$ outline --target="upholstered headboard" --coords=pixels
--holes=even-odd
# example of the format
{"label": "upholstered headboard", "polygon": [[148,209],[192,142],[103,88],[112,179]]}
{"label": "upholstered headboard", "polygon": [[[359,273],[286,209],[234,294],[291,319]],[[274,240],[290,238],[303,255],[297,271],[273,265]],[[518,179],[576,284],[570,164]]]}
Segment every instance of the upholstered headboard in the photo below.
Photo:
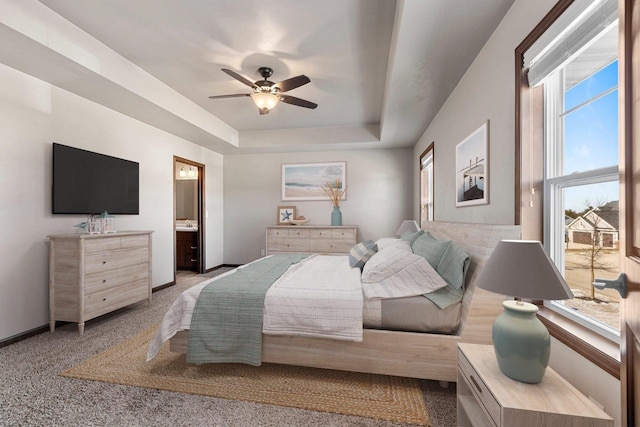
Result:
{"label": "upholstered headboard", "polygon": [[465,342],[474,342],[473,337],[483,337],[482,341],[486,341],[487,334],[492,335],[487,329],[492,323],[496,316],[503,311],[501,304],[505,297],[475,287],[475,282],[479,272],[500,240],[521,238],[521,227],[513,225],[500,225],[436,221],[432,222],[424,222],[422,228],[438,239],[452,240],[470,256],[471,262],[466,278],[466,289],[463,301],[459,334],[472,339]]}

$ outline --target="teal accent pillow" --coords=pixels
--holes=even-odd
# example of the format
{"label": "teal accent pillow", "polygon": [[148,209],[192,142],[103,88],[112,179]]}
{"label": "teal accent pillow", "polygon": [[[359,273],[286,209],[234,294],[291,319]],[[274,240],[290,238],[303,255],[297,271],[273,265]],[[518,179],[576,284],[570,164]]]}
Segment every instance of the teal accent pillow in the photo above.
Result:
{"label": "teal accent pillow", "polygon": [[416,254],[424,257],[434,269],[436,269],[449,245],[451,244],[451,240],[439,240],[430,235],[423,234],[414,241],[412,245],[412,251]]}
{"label": "teal accent pillow", "polygon": [[420,230],[416,232],[414,232],[408,231],[401,236],[401,239],[404,240],[408,241],[412,244],[421,236],[425,233],[424,230]]}
{"label": "teal accent pillow", "polygon": [[366,263],[378,250],[377,244],[373,240],[368,240],[357,244],[350,250],[349,255],[349,263],[352,268],[358,268],[362,271],[363,268]]}
{"label": "teal accent pillow", "polygon": [[454,243],[451,243],[447,248],[436,268],[436,270],[441,277],[450,285],[456,289],[462,291],[464,288],[466,276],[469,267],[470,261],[468,254]]}

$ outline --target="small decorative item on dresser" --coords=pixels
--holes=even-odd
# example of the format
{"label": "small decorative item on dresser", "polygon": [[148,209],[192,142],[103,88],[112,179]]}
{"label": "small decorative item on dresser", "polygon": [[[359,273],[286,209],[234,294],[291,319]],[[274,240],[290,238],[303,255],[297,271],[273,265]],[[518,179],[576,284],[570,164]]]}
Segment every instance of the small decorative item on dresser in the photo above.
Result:
{"label": "small decorative item on dresser", "polygon": [[340,201],[346,193],[347,188],[343,186],[342,181],[336,179],[333,184],[328,182],[326,187],[322,187],[323,191],[328,195],[334,207],[331,216],[331,226],[342,226],[342,215],[339,206]]}
{"label": "small decorative item on dresser", "polygon": [[296,218],[296,206],[277,206],[277,225],[288,225],[289,221]]}
{"label": "small decorative item on dresser", "polygon": [[101,229],[101,233],[115,233],[116,231],[115,222],[115,218],[106,211],[105,211],[100,215]]}

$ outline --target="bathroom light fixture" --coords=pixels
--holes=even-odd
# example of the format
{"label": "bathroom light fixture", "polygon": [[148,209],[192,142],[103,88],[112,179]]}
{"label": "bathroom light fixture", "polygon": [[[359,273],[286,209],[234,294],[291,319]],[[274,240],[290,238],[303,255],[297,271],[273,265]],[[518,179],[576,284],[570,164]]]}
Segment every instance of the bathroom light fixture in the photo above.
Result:
{"label": "bathroom light fixture", "polygon": [[190,167],[188,172],[188,176],[190,177],[194,177],[196,176],[196,172],[194,171],[193,167]]}
{"label": "bathroom light fixture", "polygon": [[179,172],[179,176],[182,177],[186,177],[187,175],[186,170],[185,172],[184,167],[182,167]]}

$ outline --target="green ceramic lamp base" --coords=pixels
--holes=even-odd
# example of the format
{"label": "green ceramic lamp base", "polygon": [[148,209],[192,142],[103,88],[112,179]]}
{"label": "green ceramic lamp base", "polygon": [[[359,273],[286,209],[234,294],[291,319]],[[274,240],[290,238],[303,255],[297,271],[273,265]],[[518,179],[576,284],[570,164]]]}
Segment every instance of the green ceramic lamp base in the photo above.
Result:
{"label": "green ceramic lamp base", "polygon": [[550,337],[548,331],[536,315],[538,308],[532,304],[518,301],[508,300],[503,302],[504,312],[497,317],[493,325],[493,337],[494,347],[499,367],[503,374],[518,381],[528,383],[537,383],[541,382],[548,364],[550,353]]}

